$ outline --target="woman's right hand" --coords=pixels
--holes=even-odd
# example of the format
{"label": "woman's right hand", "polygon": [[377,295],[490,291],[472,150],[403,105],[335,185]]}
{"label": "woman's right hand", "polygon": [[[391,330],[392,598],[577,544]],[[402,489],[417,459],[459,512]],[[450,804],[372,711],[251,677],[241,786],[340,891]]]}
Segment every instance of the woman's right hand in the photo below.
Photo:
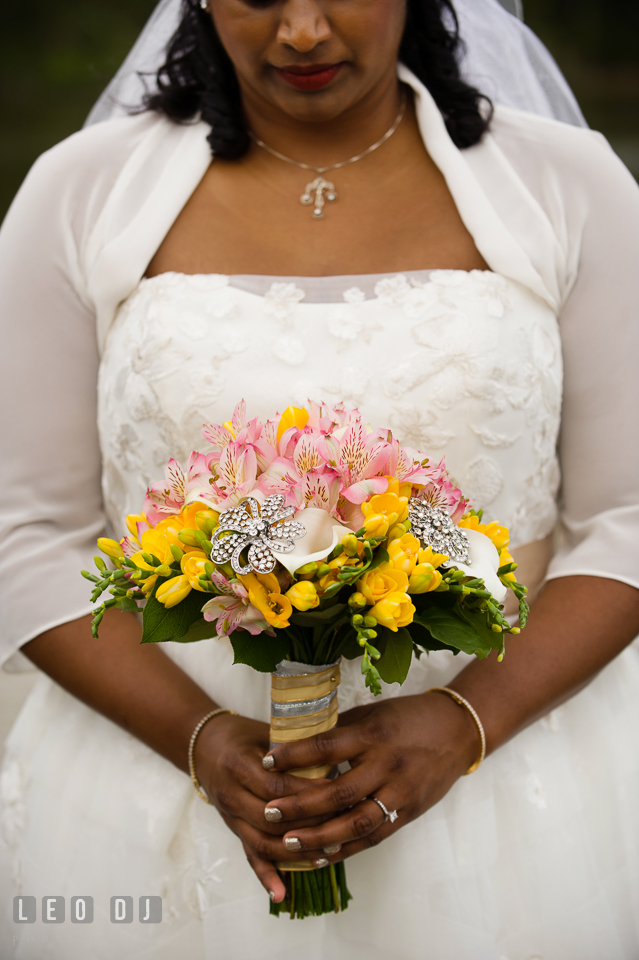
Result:
{"label": "woman's right hand", "polygon": [[266,804],[277,797],[290,796],[327,781],[305,779],[263,768],[262,759],[269,750],[269,724],[230,714],[221,714],[205,725],[196,743],[195,760],[198,778],[205,791],[227,824],[242,842],[248,861],[262,884],[276,902],[281,902],[285,895],[284,885],[273,862],[317,859],[325,856],[321,850],[300,853],[284,849],[281,837],[291,829],[317,825],[329,816],[301,820],[293,824],[268,823],[265,818],[264,809]]}

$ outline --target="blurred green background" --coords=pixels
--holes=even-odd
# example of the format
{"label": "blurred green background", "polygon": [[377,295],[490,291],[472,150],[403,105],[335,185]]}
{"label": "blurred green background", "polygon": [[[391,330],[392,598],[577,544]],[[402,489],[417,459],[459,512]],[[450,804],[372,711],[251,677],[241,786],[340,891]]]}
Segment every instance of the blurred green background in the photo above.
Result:
{"label": "blurred green background", "polygon": [[[23,2],[4,0],[0,7],[0,218],[33,161],[42,151],[80,127],[90,107],[121,62],[154,6],[154,0],[101,0],[95,4],[73,0],[30,0]],[[639,177],[639,3],[635,0],[524,0],[525,19],[552,51],[573,86],[590,125],[604,132],[635,175]]]}

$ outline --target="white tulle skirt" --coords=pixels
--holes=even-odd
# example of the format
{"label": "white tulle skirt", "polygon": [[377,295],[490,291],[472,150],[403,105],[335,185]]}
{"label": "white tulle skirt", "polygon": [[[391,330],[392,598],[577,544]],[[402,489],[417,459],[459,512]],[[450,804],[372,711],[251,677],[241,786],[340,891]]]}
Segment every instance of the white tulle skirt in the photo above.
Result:
{"label": "white tulle skirt", "polygon": [[[633,645],[600,674],[588,688],[489,758],[477,773],[458,782],[442,802],[387,841],[347,862],[348,883],[355,899],[345,914],[294,922],[268,916],[268,898],[248,866],[240,844],[215,811],[198,800],[186,775],[43,676],[25,705],[9,739],[1,780],[0,939],[2,960],[298,960],[638,960],[639,951],[639,650]],[[268,719],[269,678],[231,664],[227,644],[212,641],[171,649],[171,656],[197,678],[217,701],[256,718]],[[451,680],[465,663],[443,652],[414,663],[403,692],[414,693]],[[366,699],[357,664],[347,666],[339,697],[343,710]],[[142,925],[137,920],[137,897],[152,895],[163,897],[163,923]],[[38,918],[35,924],[15,925],[12,918],[12,899],[19,894],[37,897]],[[64,896],[68,907],[65,924],[41,923],[41,897]],[[69,905],[72,896],[94,897],[94,923],[70,924]],[[136,912],[131,924],[110,923],[110,897],[133,896]],[[385,695],[400,695],[395,685]]]}

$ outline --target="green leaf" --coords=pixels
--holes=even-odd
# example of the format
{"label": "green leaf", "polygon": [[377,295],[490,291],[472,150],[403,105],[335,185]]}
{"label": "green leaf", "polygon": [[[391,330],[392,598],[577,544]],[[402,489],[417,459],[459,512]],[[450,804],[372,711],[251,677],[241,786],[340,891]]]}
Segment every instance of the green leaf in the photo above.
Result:
{"label": "green leaf", "polygon": [[468,654],[484,657],[488,654],[476,630],[453,610],[437,607],[432,607],[421,612],[415,616],[415,621],[425,627],[434,638],[449,646],[455,647]]}
{"label": "green leaf", "polygon": [[289,651],[290,643],[289,639],[282,630],[278,630],[275,637],[260,635],[254,636],[244,631],[236,631],[231,635],[230,639],[234,652],[234,664],[240,663],[247,664],[258,672],[273,673],[280,662],[285,659]]}
{"label": "green leaf", "polygon": [[381,657],[376,663],[381,679],[388,683],[396,683],[403,684],[408,673],[413,655],[413,640],[407,628],[400,628],[396,633],[384,627],[379,633],[376,643],[382,653]]}
{"label": "green leaf", "polygon": [[426,651],[428,653],[443,650],[449,651],[456,657],[461,651],[442,642],[434,638],[425,626],[420,624],[414,620],[408,628],[416,647],[422,648],[420,652]]}
{"label": "green leaf", "polygon": [[325,609],[310,610],[306,612],[294,612],[289,619],[293,624],[303,627],[315,627],[323,624],[327,624],[337,619],[347,608],[347,604],[336,604]]}
{"label": "green leaf", "polygon": [[376,553],[373,559],[367,569],[367,572],[375,569],[383,563],[388,562],[390,558],[387,550],[383,548],[379,548]]}
{"label": "green leaf", "polygon": [[188,643],[213,638],[217,636],[217,626],[216,622],[210,622],[202,618],[193,622],[187,631],[177,642],[184,643]]}
{"label": "green leaf", "polygon": [[459,613],[467,623],[471,625],[478,635],[483,644],[487,649],[487,653],[492,649],[502,650],[503,642],[503,634],[493,632],[491,628],[491,622],[486,611],[469,609],[462,603],[459,608]]}
{"label": "green leaf", "polygon": [[206,601],[206,597],[198,591],[193,591],[181,602],[168,609],[155,598],[155,592],[163,581],[159,578],[154,588],[152,596],[147,599],[143,614],[143,628],[142,643],[153,643],[177,640],[184,636],[195,621],[200,619],[202,606]]}
{"label": "green leaf", "polygon": [[139,612],[139,608],[137,603],[134,599],[124,596],[120,603],[120,609],[124,612]]}

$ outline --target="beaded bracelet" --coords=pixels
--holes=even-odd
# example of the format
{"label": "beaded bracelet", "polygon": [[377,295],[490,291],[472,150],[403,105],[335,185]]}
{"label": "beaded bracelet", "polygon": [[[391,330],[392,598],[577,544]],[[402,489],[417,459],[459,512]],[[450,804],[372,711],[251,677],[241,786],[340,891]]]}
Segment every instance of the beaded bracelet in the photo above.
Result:
{"label": "beaded bracelet", "polygon": [[204,792],[197,776],[195,764],[195,748],[199,735],[206,724],[212,719],[223,714],[238,715],[236,711],[224,708],[218,708],[205,715],[198,723],[195,728],[191,737],[188,752],[188,762],[190,775],[196,791],[202,800],[208,804],[212,805],[212,802]]}
{"label": "beaded bracelet", "polygon": [[480,741],[480,751],[477,760],[470,766],[464,775],[468,775],[476,771],[484,760],[486,753],[486,737],[483,725],[477,713],[470,703],[463,697],[455,691],[447,687],[432,687],[425,693],[436,692],[444,693],[468,711],[476,727]]}

